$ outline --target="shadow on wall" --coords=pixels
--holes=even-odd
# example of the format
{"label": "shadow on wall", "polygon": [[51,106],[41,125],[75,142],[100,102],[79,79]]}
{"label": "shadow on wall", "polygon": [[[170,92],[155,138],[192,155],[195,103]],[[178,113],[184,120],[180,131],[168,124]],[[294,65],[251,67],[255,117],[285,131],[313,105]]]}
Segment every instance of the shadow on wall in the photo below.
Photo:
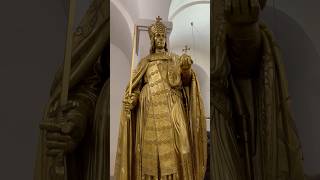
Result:
{"label": "shadow on wall", "polygon": [[[313,175],[320,174],[319,161],[320,163],[320,143],[317,142],[320,137],[320,113],[319,109],[320,105],[320,57],[311,39],[297,22],[286,14],[270,7],[266,7],[262,15],[263,20],[274,33],[276,40],[282,51],[283,59],[286,69],[289,86],[289,90],[292,101],[292,110],[294,115],[294,119],[297,127],[303,150],[304,156],[304,165],[306,174]],[[310,176],[309,180],[316,180],[320,179],[320,175],[312,177]],[[320,38],[318,37],[310,37],[313,38]]]}

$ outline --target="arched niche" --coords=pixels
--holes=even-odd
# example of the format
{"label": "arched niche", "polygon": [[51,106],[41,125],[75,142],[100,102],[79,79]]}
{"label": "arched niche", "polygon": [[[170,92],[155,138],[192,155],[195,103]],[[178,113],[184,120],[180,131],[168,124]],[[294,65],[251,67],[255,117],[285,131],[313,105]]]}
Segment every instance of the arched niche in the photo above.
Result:
{"label": "arched niche", "polygon": [[127,11],[120,3],[115,1],[111,1],[110,8],[110,43],[113,44],[121,49],[127,57],[129,60],[131,56],[131,52],[132,36],[131,36],[133,29],[133,22],[131,18],[131,17]]}

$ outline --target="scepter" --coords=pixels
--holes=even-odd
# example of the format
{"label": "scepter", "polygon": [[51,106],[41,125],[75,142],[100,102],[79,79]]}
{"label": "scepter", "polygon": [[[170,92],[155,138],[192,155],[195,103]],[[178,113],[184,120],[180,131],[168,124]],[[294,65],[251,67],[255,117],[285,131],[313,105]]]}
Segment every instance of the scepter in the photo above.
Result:
{"label": "scepter", "polygon": [[135,56],[136,42],[136,25],[134,25],[134,28],[132,40],[132,58],[131,62],[130,77],[129,91],[129,95],[131,95],[132,89],[132,81],[134,61],[135,57],[133,56]]}
{"label": "scepter", "polygon": [[[65,51],[64,62],[62,80],[62,85],[60,97],[60,110],[59,117],[61,117],[57,119],[62,119],[63,115],[63,109],[67,106],[68,100],[68,95],[70,79],[71,62],[72,56],[72,39],[74,20],[75,12],[76,0],[69,0],[69,9],[68,18],[67,33],[65,45]],[[52,176],[54,180],[67,180],[67,173],[66,158],[62,151],[61,153],[56,156],[54,161],[53,164],[52,170],[54,170]]]}

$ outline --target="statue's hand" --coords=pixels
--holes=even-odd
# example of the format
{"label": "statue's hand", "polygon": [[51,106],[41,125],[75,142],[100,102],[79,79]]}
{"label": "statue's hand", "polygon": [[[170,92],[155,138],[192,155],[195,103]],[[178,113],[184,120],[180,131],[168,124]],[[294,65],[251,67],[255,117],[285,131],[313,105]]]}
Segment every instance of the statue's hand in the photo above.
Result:
{"label": "statue's hand", "polygon": [[74,126],[71,124],[66,125],[61,123],[62,124],[51,123],[47,122],[49,123],[41,123],[40,128],[46,131],[46,140],[47,154],[48,156],[52,156],[54,157],[61,153],[65,154],[66,153],[72,152],[75,148],[76,147],[76,143],[74,139],[67,133],[63,133],[62,130],[63,126]]}
{"label": "statue's hand", "polygon": [[190,56],[185,54],[183,54],[180,58],[180,66],[181,70],[186,71],[184,70],[188,70],[190,69],[192,64],[193,64],[193,62]]}
{"label": "statue's hand", "polygon": [[228,23],[232,25],[241,25],[252,24],[258,21],[261,9],[258,0],[225,0],[225,17]]}
{"label": "statue's hand", "polygon": [[126,94],[125,98],[124,99],[123,104],[126,110],[132,110],[136,105],[138,101],[139,96],[139,92],[133,92],[130,94]]}
{"label": "statue's hand", "polygon": [[186,54],[184,54],[180,57],[180,61],[181,77],[182,85],[185,86],[189,85],[190,81],[191,81],[192,73],[191,66],[193,63],[193,62],[190,56]]}
{"label": "statue's hand", "polygon": [[84,134],[85,117],[79,113],[71,109],[66,112],[64,110],[62,117],[55,116],[55,121],[45,122],[40,123],[40,128],[46,132],[45,142],[47,149],[47,155],[55,157],[59,154],[63,153],[64,154],[73,152],[76,147],[81,140]]}

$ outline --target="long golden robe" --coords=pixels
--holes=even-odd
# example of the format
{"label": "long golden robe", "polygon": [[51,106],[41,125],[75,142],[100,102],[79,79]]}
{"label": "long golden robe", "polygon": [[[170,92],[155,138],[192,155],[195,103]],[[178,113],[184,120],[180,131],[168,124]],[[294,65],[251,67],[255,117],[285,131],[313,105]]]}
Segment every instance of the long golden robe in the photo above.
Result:
{"label": "long golden robe", "polygon": [[[302,149],[290,107],[290,99],[285,71],[280,51],[270,30],[261,22],[259,22],[259,30],[261,42],[257,41],[256,37],[248,35],[247,37],[233,42],[228,38],[227,31],[227,24],[224,13],[225,9],[225,0],[214,0],[212,7],[211,19],[214,25],[212,29],[214,36],[214,42],[211,46],[211,64],[210,68],[211,90],[211,105],[210,109],[211,117],[210,129],[211,133],[210,163],[211,179],[245,180],[249,179],[260,180],[304,180],[303,161]],[[251,81],[251,91],[247,83],[242,85],[243,79]],[[261,8],[265,4],[266,0],[259,0]],[[258,58],[251,55],[258,52]],[[248,96],[248,94],[252,94],[252,99]]]}
{"label": "long golden robe", "polygon": [[130,112],[123,109],[121,116],[115,171],[116,180],[164,179],[198,180],[203,179],[206,167],[206,156],[207,150],[206,127],[202,101],[200,95],[198,82],[194,72],[191,73],[190,79],[181,78],[181,73],[179,67],[179,59],[176,55],[167,52],[158,54],[152,54],[142,59],[135,72],[133,78],[133,91],[140,91],[139,102],[135,108]]}
{"label": "long golden robe", "polygon": [[[255,104],[251,117],[254,117],[256,125],[250,129],[256,133],[249,134],[250,128],[244,129],[245,125],[240,124],[249,120],[240,118],[244,113],[249,105],[245,104],[247,99],[241,97],[242,93],[234,80],[236,72],[230,68],[231,56],[227,52],[225,27],[221,26],[218,32],[219,36],[216,41],[214,52],[215,57],[213,65],[211,68],[211,85],[212,89],[211,96],[211,116],[214,121],[211,124],[211,138],[212,145],[211,154],[212,173],[211,178],[216,179],[243,180],[249,179],[247,173],[246,161],[252,164],[251,171],[251,176],[256,180],[304,180],[302,148],[299,139],[290,108],[290,98],[288,93],[287,84],[279,48],[275,43],[271,33],[262,23],[260,29],[262,41],[261,50],[261,62],[257,68],[259,73],[252,82],[255,95],[253,101]],[[252,149],[246,160],[245,149],[253,148]],[[246,143],[241,136],[247,136],[250,141],[247,142],[248,148],[246,147]],[[247,66],[248,62],[241,62]]]}

